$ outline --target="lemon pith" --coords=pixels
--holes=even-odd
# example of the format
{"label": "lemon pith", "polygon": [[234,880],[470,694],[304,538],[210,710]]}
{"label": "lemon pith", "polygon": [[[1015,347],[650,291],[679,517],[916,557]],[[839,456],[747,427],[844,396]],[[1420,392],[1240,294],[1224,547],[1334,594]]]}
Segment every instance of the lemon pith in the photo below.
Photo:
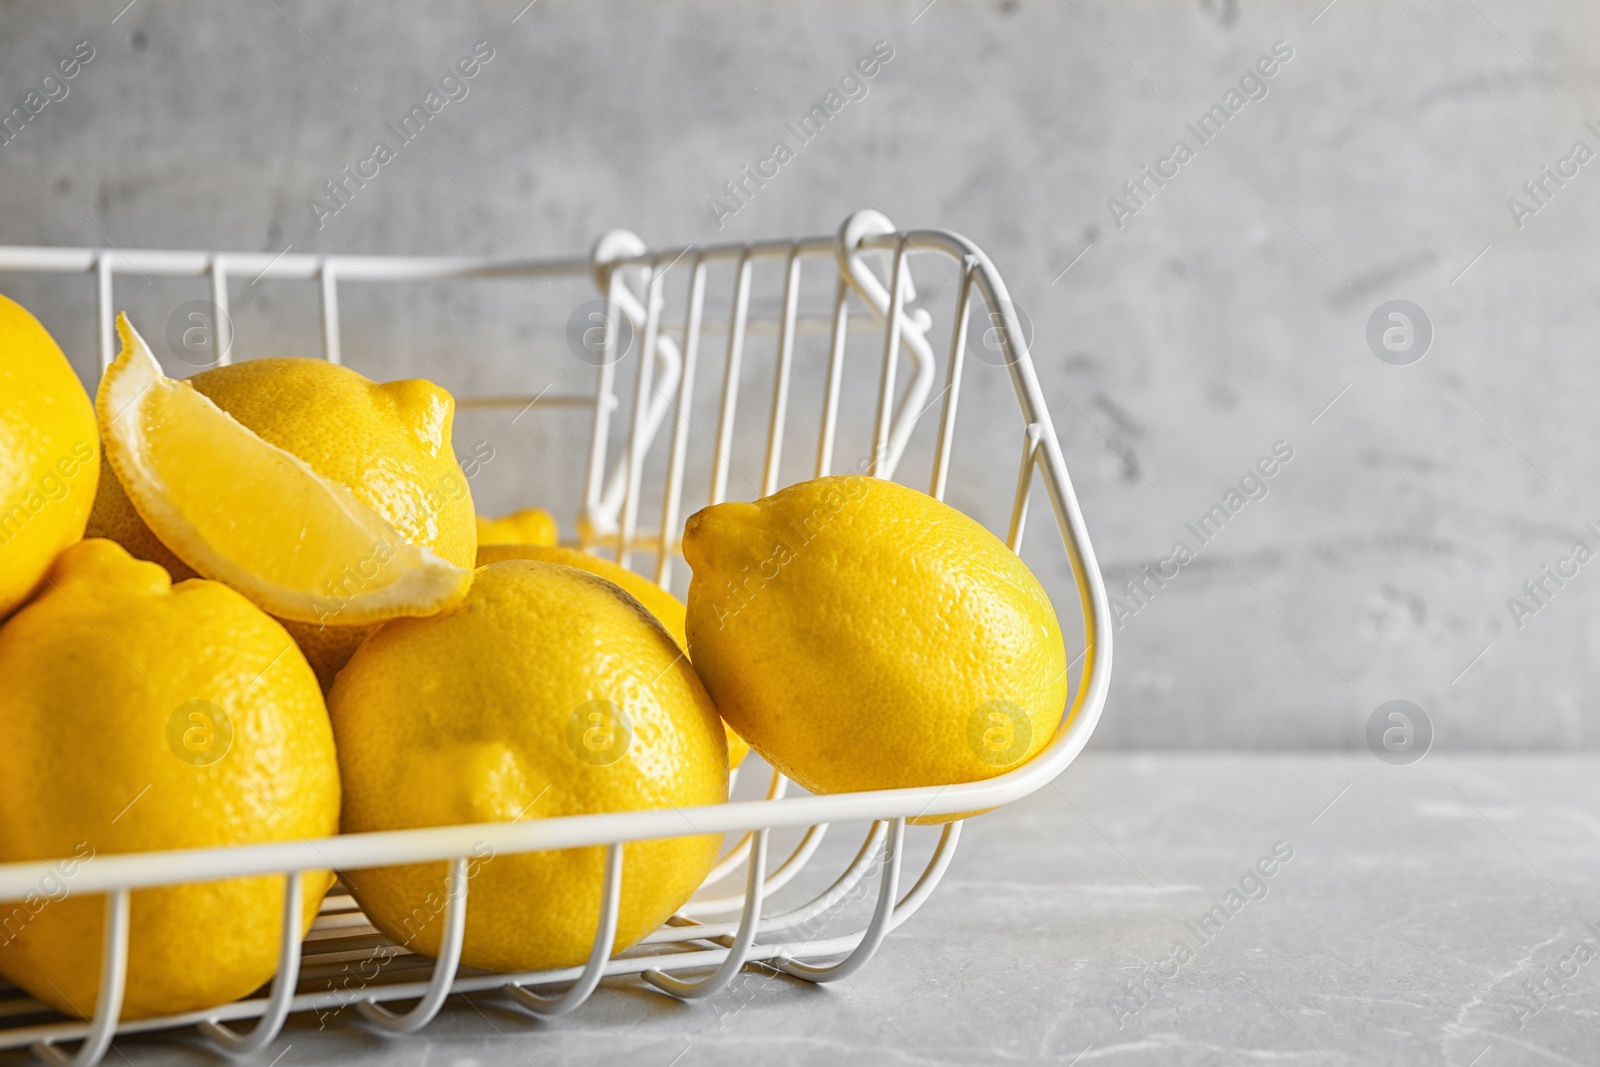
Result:
{"label": "lemon pith", "polygon": [[724,718],[772,765],[814,792],[834,792],[951,784],[985,779],[1019,766],[1049,743],[1065,707],[1067,662],[1060,628],[1046,592],[1019,558],[979,523],[925,494],[875,477],[835,476],[798,484],[754,503],[725,503],[701,510],[687,522],[683,552],[693,571],[686,612],[690,654]]}
{"label": "lemon pith", "polygon": [[[341,673],[328,699],[345,787],[342,827],[353,832],[715,804],[727,799],[726,751],[719,719],[699,680],[658,622],[614,585],[576,568],[514,559],[479,569],[465,605],[430,618],[392,620],[370,636]],[[473,855],[462,961],[467,966],[514,971],[576,964],[587,957],[596,927],[604,849],[588,848],[512,855]],[[616,950],[633,943],[671,915],[697,888],[715,859],[720,835],[692,835],[626,844]],[[442,920],[444,863],[350,871],[347,878],[367,914],[385,934],[430,955],[438,951]]]}
{"label": "lemon pith", "polygon": [[40,323],[22,307],[0,295],[0,618],[4,618],[33,592],[58,552],[82,536],[99,479],[99,438],[88,396],[59,347]]}
{"label": "lemon pith", "polygon": [[139,516],[165,545],[199,573],[227,583],[276,616],[307,623],[357,625],[400,615],[427,614],[460,601],[471,574],[407,539],[395,526],[340,482],[323,475],[292,452],[262,438],[190,384],[168,379],[124,316],[118,318],[124,349],[102,380],[96,405],[110,463]]}
{"label": "lemon pith", "polygon": [[[98,984],[104,898],[71,890],[76,866],[113,853],[296,840],[336,833],[340,786],[330,727],[314,676],[282,628],[239,594],[215,581],[193,580],[174,586],[158,565],[134,560],[112,542],[97,539],[77,542],[57,558],[44,591],[0,628],[0,837],[0,861],[71,859],[56,869],[62,892],[0,906],[0,971],[54,1009],[92,1015]],[[277,961],[284,880],[265,876],[137,890],[132,895],[125,1019],[197,1010],[243,997],[271,977]],[[323,871],[305,873],[303,925],[308,927],[333,876]]]}

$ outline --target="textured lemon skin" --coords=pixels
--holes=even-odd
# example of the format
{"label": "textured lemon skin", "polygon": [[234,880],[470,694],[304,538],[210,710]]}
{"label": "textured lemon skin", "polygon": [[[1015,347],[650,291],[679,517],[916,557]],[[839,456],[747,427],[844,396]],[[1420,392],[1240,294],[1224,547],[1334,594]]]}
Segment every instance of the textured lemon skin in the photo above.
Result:
{"label": "textured lemon skin", "polygon": [[449,392],[423,379],[374,383],[353,370],[318,359],[268,357],[210,369],[187,379],[195,388],[256,434],[302,459],[319,473],[349,487],[358,499],[373,508],[413,544],[427,547],[449,563],[471,569],[476,548],[476,519],[466,478],[450,446],[455,403]]}
{"label": "textured lemon skin", "polygon": [[33,592],[58,553],[83,535],[99,476],[99,439],[91,401],[60,349],[42,325],[22,307],[0,295],[0,619],[9,614]]}
{"label": "textured lemon skin", "polygon": [[[0,861],[45,860],[151,850],[299,840],[337,833],[339,784],[331,731],[316,679],[282,627],[231,588],[200,579],[173,586],[159,566],[133,559],[111,541],[81,540],[61,554],[49,574],[51,584],[0,629]],[[272,976],[278,956],[284,880],[271,876],[141,890],[132,893],[128,981],[123,1019],[197,1010],[245,996]],[[93,1013],[99,976],[103,897],[73,892],[67,876],[64,899],[0,903],[0,972],[47,1004],[73,1014]],[[180,760],[169,742],[169,719],[190,700],[208,700],[222,709],[233,727],[231,745],[217,761],[201,767]],[[303,924],[308,929],[333,875],[326,871],[306,873]]]}
{"label": "textured lemon skin", "polygon": [[168,548],[142,520],[126,495],[107,459],[102,453],[98,487],[84,535],[90,538],[102,538],[117,542],[135,558],[159,564],[166,570],[174,583],[200,576],[191,567]]}
{"label": "textured lemon skin", "polygon": [[476,524],[478,545],[522,544],[540,546],[553,546],[559,543],[559,529],[555,519],[549,512],[538,508],[527,508],[496,518],[477,517]]}
{"label": "textured lemon skin", "polygon": [[[265,440],[295,455],[318,473],[348,487],[358,500],[373,508],[411,543],[429,548],[445,561],[470,570],[474,565],[477,521],[466,479],[450,447],[455,402],[447,391],[422,379],[376,384],[348,368],[312,358],[267,358],[212,368],[186,379],[217,406]],[[163,564],[177,580],[195,575],[143,522],[114,476],[106,470],[90,521],[89,534],[115,539],[137,557]],[[280,620],[300,645],[325,691],[371,627]]]}
{"label": "textured lemon skin", "polygon": [[[556,546],[542,546],[530,544],[481,544],[476,558],[479,566],[511,559],[527,559],[572,566],[607,579],[631,595],[653,614],[680,647],[686,649],[685,605],[670,593],[636,572],[588,552]],[[730,768],[737,768],[750,751],[749,745],[724,721]]]}
{"label": "textured lemon skin", "polygon": [[[1020,559],[979,523],[925,494],[881,479],[850,475],[802,482],[756,502],[717,504],[689,517],[683,551],[693,571],[687,606],[688,651],[721,713],[761,756],[807,789],[826,793],[962,783],[992,777],[1021,764],[1045,746],[1059,724],[1067,694],[1065,650],[1059,624],[1045,591]],[[1017,711],[1016,750],[997,755],[982,744],[996,700]]]}
{"label": "textured lemon skin", "polygon": [[311,667],[324,693],[329,692],[338,674],[374,627],[328,625],[324,626],[287,619],[278,619],[280,623],[295,641]]}
{"label": "textured lemon skin", "polygon": [[[478,569],[465,605],[428,618],[390,620],[369,637],[338,677],[329,698],[344,787],[343,828],[346,833],[714,804],[727,800],[727,760],[720,720],[704,688],[672,639],[639,603],[610,582],[572,567],[514,559]],[[472,853],[462,963],[501,971],[577,965],[587,958],[596,928],[604,852],[595,848],[511,855]],[[670,916],[695,891],[715,860],[719,835],[692,835],[629,843],[624,848],[623,887],[615,951],[632,944]],[[445,863],[346,872],[364,911],[385,934],[426,954],[437,955],[442,928]],[[615,702],[632,722],[632,745],[608,766],[585,760],[569,735],[575,711],[599,699]]]}

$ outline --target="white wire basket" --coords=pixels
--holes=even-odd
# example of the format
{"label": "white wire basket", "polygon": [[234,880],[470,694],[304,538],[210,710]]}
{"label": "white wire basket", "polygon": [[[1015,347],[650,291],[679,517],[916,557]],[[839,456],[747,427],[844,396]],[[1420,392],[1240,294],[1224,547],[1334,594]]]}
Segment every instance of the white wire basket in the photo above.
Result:
{"label": "white wire basket", "polygon": [[[1034,487],[1042,482],[1081,602],[1083,644],[1064,716],[1048,746],[1028,763],[989,780],[946,786],[826,795],[788,795],[786,780],[774,771],[764,797],[680,811],[668,809],[362,834],[250,846],[98,856],[72,877],[72,893],[105,895],[102,977],[91,1020],[64,1020],[16,989],[0,993],[0,1050],[30,1047],[49,1063],[99,1063],[116,1036],[196,1026],[220,1053],[251,1053],[271,1045],[292,1013],[356,1009],[352,1024],[400,1035],[426,1027],[451,994],[498,991],[532,1016],[557,1016],[579,1007],[606,977],[636,975],[671,996],[691,1001],[721,993],[746,966],[820,983],[849,977],[929,898],[952,860],[963,822],[937,826],[926,864],[905,892],[908,818],[968,813],[1004,805],[1047,785],[1079,754],[1094,729],[1106,698],[1111,662],[1109,603],[1019,321],[1000,275],[977,245],[946,230],[897,231],[880,213],[852,214],[834,236],[652,250],[623,230],[603,235],[588,258],[532,261],[524,258],[312,255],[0,247],[0,271],[91,274],[97,279],[100,368],[112,361],[117,274],[209,279],[218,363],[231,356],[230,277],[315,282],[320,288],[323,357],[340,362],[339,284],[518,277],[598,286],[607,322],[624,322],[641,341],[627,427],[611,425],[618,411],[619,329],[604,329],[594,393],[567,401],[592,407],[580,528],[582,545],[670,582],[676,560],[710,270],[726,266],[732,279],[723,379],[710,472],[710,502],[726,499],[741,375],[750,336],[776,335],[761,496],[778,490],[797,337],[808,332],[828,339],[814,475],[834,471],[848,336],[868,331],[882,337],[866,474],[895,478],[917,425],[938,405],[931,469],[919,486],[945,499],[972,323],[989,321],[990,363],[1004,365],[1019,408],[1017,473],[1006,542],[1019,553]],[[285,878],[284,922],[277,976],[266,993],[186,1015],[119,1021],[126,979],[131,890],[274,873]],[[582,848],[605,848],[599,920],[591,954],[582,967],[514,975],[460,969],[471,856]],[[406,953],[378,934],[342,887],[330,893],[304,944],[299,936],[300,872],[437,862],[449,863],[440,955],[353,987],[331,980],[354,961]],[[623,842],[683,835],[686,826],[733,840],[697,896],[669,921],[625,953],[611,955],[622,880]],[[773,914],[768,902],[816,858],[830,824],[869,823],[862,845],[837,876],[802,903]],[[937,316],[916,302],[911,264],[919,257],[953,265],[956,279],[942,362],[929,336]],[[0,864],[0,902],[21,901],[55,868],[51,861]],[[875,877],[877,894],[864,924],[848,933],[817,937],[818,921],[865,891]],[[831,314],[802,314],[799,299],[802,269],[821,267],[834,282]],[[771,316],[750,313],[758,263],[782,264],[782,284]],[[675,270],[688,275],[682,320],[665,323],[664,279]],[[534,397],[463,397],[459,408],[522,408]],[[658,528],[646,529],[646,474],[660,480]],[[777,830],[796,840],[785,859],[769,865],[770,837]],[[244,1034],[227,1024],[259,1020]],[[402,1013],[384,1005],[412,1000]]]}

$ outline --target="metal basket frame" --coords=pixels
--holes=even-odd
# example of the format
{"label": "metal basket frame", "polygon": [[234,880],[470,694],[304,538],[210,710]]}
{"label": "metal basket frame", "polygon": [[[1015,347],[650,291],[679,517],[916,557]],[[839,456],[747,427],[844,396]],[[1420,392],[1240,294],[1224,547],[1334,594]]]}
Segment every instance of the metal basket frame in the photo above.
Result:
{"label": "metal basket frame", "polygon": [[[209,279],[220,363],[232,355],[227,284],[235,276],[314,281],[320,288],[324,358],[340,362],[339,283],[589,275],[604,296],[607,316],[624,314],[642,342],[625,449],[607,468],[611,420],[620,405],[609,346],[592,396],[542,398],[541,404],[588,404],[593,410],[583,505],[582,546],[607,549],[626,567],[636,551],[655,550],[653,577],[665,586],[677,552],[691,400],[703,330],[707,266],[736,265],[711,492],[712,502],[724,500],[746,336],[769,329],[779,336],[761,493],[776,491],[797,329],[827,330],[831,344],[815,475],[831,472],[847,334],[862,327],[884,334],[868,473],[891,478],[932,391],[938,360],[926,336],[933,316],[907,306],[915,296],[908,256],[946,256],[959,270],[935,451],[929,493],[943,500],[964,370],[971,298],[975,292],[988,314],[1022,414],[1019,469],[1006,542],[1019,552],[1035,481],[1042,481],[1076,582],[1085,636],[1080,677],[1056,734],[1034,760],[991,779],[954,785],[826,795],[786,796],[786,780],[774,771],[765,799],[708,806],[358,834],[261,845],[98,856],[72,877],[72,893],[105,894],[102,979],[91,1019],[0,1028],[0,1049],[30,1047],[51,1064],[95,1065],[116,1036],[195,1025],[221,1053],[256,1052],[275,1040],[289,1014],[354,1006],[380,1032],[408,1033],[427,1025],[451,993],[499,990],[534,1016],[560,1015],[581,1005],[606,976],[636,974],[679,999],[698,999],[722,991],[749,962],[816,983],[842,979],[866,964],[887,935],[926,901],[951,862],[963,823],[944,823],[926,866],[908,891],[900,893],[906,820],[991,809],[1027,795],[1052,781],[1081,752],[1103,711],[1111,665],[1111,627],[1107,595],[1015,309],[1000,274],[975,243],[946,230],[898,231],[877,211],[854,213],[833,236],[651,250],[625,230],[605,234],[587,258],[558,259],[185,252],[0,246],[0,271],[93,274],[97,280],[99,357],[102,370],[113,360],[114,279],[120,273]],[[270,994],[184,1015],[121,1022],[132,889],[248,876],[282,875],[286,886],[279,966]],[[355,868],[448,861],[441,950],[428,978],[298,993],[305,974],[298,922],[302,871]],[[606,848],[599,924],[590,958],[584,966],[524,974],[460,973],[470,855],[486,847],[495,855],[594,846]],[[622,878],[623,842],[688,834],[742,834],[705,881],[708,886],[742,871],[737,893],[694,901],[631,950],[611,956]],[[765,900],[799,873],[816,852],[830,823],[872,822],[853,860],[828,888],[798,908],[767,915]],[[647,457],[671,411],[672,418],[659,529],[641,533],[641,483]],[[835,266],[838,278],[831,318],[803,320],[797,309],[802,262],[821,259]],[[751,320],[752,265],[764,259],[786,264],[780,316]],[[863,928],[842,936],[812,937],[816,923],[862,893],[873,874],[878,880],[871,918]],[[51,861],[0,864],[0,901],[21,901],[52,868]],[[663,324],[663,278],[681,262],[691,272],[684,318],[677,336]],[[313,932],[364,923],[349,897],[329,898]],[[767,872],[771,830],[807,827],[791,855]],[[461,409],[524,406],[530,397],[463,398]],[[225,1024],[253,1018],[260,1021],[243,1036]],[[532,993],[530,987],[571,984],[554,996]],[[405,1013],[390,1012],[384,1002],[416,999]],[[902,361],[911,365],[907,384],[895,385]],[[867,315],[851,314],[852,294]],[[693,981],[678,975],[711,970]],[[737,911],[737,919],[703,920]],[[871,265],[888,261],[882,278]]]}

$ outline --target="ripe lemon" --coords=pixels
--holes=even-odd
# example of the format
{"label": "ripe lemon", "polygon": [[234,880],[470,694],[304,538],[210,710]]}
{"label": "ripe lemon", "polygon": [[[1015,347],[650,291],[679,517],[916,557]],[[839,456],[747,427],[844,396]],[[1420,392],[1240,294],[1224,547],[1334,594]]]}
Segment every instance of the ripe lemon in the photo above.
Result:
{"label": "ripe lemon", "polygon": [[117,542],[135,558],[159,564],[166,570],[174,583],[200,576],[189,565],[179,558],[159,540],[139,516],[128,499],[106,457],[102,453],[98,486],[85,532],[86,537],[108,539]]}
{"label": "ripe lemon", "polygon": [[98,479],[99,438],[88,397],[61,350],[40,323],[22,307],[0,295],[0,619],[6,616],[30,595],[59,551],[82,536]]}
{"label": "ripe lemon", "polygon": [[1065,651],[1060,627],[1045,591],[1020,559],[979,523],[925,494],[881,479],[851,475],[802,482],[756,502],[716,504],[689,517],[682,547],[693,572],[686,611],[690,654],[723,716],[772,765],[815,793],[953,784],[988,778],[1017,766],[1046,746],[1062,715],[1067,691]]}
{"label": "ripe lemon", "polygon": [[[196,579],[173,586],[160,566],[134,559],[112,542],[92,538],[73,545],[56,559],[42,593],[1,626],[0,630],[0,861],[69,859],[30,899],[0,905],[0,972],[61,1012],[85,1015],[93,1012],[99,975],[103,897],[71,891],[78,865],[112,853],[299,840],[337,832],[339,785],[332,735],[315,677],[282,627],[236,592],[219,583]],[[140,890],[132,894],[125,1019],[198,1010],[246,995],[272,976],[277,961],[284,879],[272,875]],[[305,873],[303,926],[308,927],[333,876],[322,871]]]}
{"label": "ripe lemon", "polygon": [[[663,588],[634,571],[585,551],[555,546],[541,546],[530,544],[480,544],[476,560],[480,566],[512,559],[527,559],[572,566],[607,579],[620,587],[641,603],[666,629],[680,648],[686,649],[685,605]],[[738,768],[749,751],[749,745],[724,721],[730,768]]]}
{"label": "ripe lemon", "polygon": [[[660,624],[614,584],[572,567],[513,559],[478,570],[465,605],[429,618],[390,621],[370,636],[340,674],[328,699],[344,785],[343,830],[356,832],[704,805],[727,800],[726,748],[715,709],[695,673]],[[472,856],[462,964],[507,971],[575,965],[587,958],[597,924],[604,849],[591,848],[512,855]],[[697,889],[715,860],[720,835],[691,835],[626,844],[616,951],[631,945],[670,916]],[[366,913],[385,934],[425,954],[438,954],[447,865],[438,863],[345,872]]]}
{"label": "ripe lemon", "polygon": [[538,508],[526,508],[498,518],[476,517],[477,545],[522,544],[540,546],[553,546],[559,543],[559,530],[555,519],[549,512]]}
{"label": "ripe lemon", "polygon": [[418,380],[375,384],[350,369],[313,359],[262,359],[213,368],[179,383],[165,377],[132,327],[120,318],[124,349],[101,383],[98,408],[114,478],[105,479],[90,526],[92,533],[116,539],[136,555],[227,582],[286,623],[326,687],[373,623],[392,616],[427,614],[459,601],[470,578],[476,544],[475,521],[468,485],[451,449],[454,400],[440,387]]}

